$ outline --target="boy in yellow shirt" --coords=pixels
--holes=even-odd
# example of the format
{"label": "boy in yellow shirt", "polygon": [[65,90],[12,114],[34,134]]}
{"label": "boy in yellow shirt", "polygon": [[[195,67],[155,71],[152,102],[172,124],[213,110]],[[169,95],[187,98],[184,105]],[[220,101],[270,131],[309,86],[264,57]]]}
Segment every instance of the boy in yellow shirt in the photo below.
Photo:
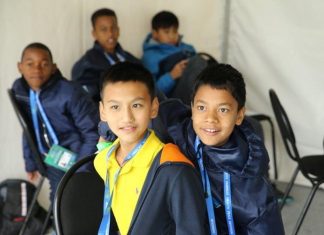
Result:
{"label": "boy in yellow shirt", "polygon": [[202,187],[199,177],[192,164],[179,150],[174,144],[163,144],[148,127],[151,119],[157,116],[159,104],[155,92],[154,81],[150,72],[140,65],[127,62],[123,62],[111,67],[104,75],[101,91],[100,114],[101,120],[107,123],[114,134],[118,137],[111,146],[98,153],[94,163],[96,170],[105,182],[104,209],[103,217],[98,234],[111,234],[116,232],[110,224],[111,221],[116,221],[120,234],[139,234],[143,235],[160,234],[205,234],[205,224],[206,212]]}

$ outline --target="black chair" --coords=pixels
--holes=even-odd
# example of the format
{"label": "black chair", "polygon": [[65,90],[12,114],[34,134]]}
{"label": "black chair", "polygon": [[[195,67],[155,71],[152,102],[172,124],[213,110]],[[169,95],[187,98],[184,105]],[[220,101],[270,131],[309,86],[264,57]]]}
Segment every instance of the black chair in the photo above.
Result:
{"label": "black chair", "polygon": [[295,136],[287,115],[276,94],[274,90],[270,89],[269,93],[272,107],[274,112],[285,147],[287,152],[291,159],[297,163],[297,166],[286,189],[284,197],[281,206],[282,210],[285,200],[289,194],[294,184],[297,175],[299,171],[303,174],[305,178],[309,180],[312,185],[312,188],[310,193],[299,217],[296,226],[295,226],[293,234],[297,234],[302,224],[304,218],[307,212],[315,194],[320,185],[324,182],[324,155],[316,155],[300,156],[296,145],[296,141]]}
{"label": "black chair", "polygon": [[86,164],[92,164],[95,157],[95,155],[90,156],[80,160],[71,167],[62,178],[56,192],[54,203],[54,218],[56,231],[57,235],[88,235],[97,234],[103,214],[103,206],[104,182],[97,173],[88,171],[86,172],[79,171],[79,169],[85,167]]}
{"label": "black chair", "polygon": [[[33,213],[34,208],[36,204],[38,196],[40,192],[44,182],[46,174],[46,167],[44,163],[41,155],[37,148],[36,139],[34,134],[33,129],[30,125],[30,122],[26,114],[23,110],[18,102],[12,89],[8,89],[8,93],[10,100],[22,129],[25,136],[33,154],[39,172],[41,176],[29,208],[23,225],[18,235],[23,235],[27,227]],[[40,235],[45,234],[48,225],[51,213],[52,206],[50,206]]]}

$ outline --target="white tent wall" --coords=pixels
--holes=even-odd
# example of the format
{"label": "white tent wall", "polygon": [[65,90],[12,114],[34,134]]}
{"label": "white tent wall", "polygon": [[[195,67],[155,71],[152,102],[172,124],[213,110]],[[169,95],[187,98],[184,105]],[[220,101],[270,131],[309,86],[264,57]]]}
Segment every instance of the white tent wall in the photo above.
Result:
{"label": "white tent wall", "polygon": [[[158,11],[165,9],[173,11],[178,17],[180,21],[180,33],[184,35],[184,40],[194,45],[198,51],[205,51],[218,58],[220,57],[223,9],[223,2],[211,0],[200,1],[196,0],[181,0],[177,1],[165,0],[152,1],[148,0],[123,0],[119,1],[107,0],[71,0],[67,1],[63,0],[52,1],[48,0],[0,0],[0,30],[1,34],[0,41],[0,114],[0,144],[1,148],[0,167],[0,181],[13,177],[26,178],[22,156],[21,137],[22,131],[8,98],[7,91],[11,86],[15,78],[19,77],[17,63],[20,59],[22,50],[27,44],[37,41],[44,43],[51,49],[55,61],[65,77],[69,79],[72,65],[86,50],[92,47],[93,41],[91,34],[90,16],[97,8],[106,7],[114,9],[117,13],[121,32],[120,41],[123,47],[138,57],[142,56],[142,42],[150,29],[150,21],[153,15]],[[42,193],[41,202],[47,204],[48,187],[45,187]]]}
{"label": "white tent wall", "polygon": [[[230,26],[228,56],[228,61],[241,71],[245,77],[247,86],[247,109],[253,112],[269,114],[275,123],[274,115],[270,103],[268,92],[270,88],[274,89],[279,97],[290,119],[301,155],[310,154],[323,154],[322,142],[324,134],[324,89],[323,75],[324,53],[324,2],[320,0],[315,0],[308,2],[301,0],[278,0],[270,1],[248,0],[232,0],[230,8]],[[296,165],[288,156],[284,149],[277,128],[278,158],[279,179],[288,181]],[[306,184],[306,179],[299,174],[296,183]]]}

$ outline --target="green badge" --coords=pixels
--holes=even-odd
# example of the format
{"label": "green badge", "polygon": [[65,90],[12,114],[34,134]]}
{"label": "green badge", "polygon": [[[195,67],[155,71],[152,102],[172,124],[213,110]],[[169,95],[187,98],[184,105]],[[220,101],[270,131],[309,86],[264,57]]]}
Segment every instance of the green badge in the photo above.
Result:
{"label": "green badge", "polygon": [[97,143],[97,145],[96,146],[99,152],[104,149],[110,146],[111,144],[112,146],[112,142],[104,142],[106,141]]}
{"label": "green badge", "polygon": [[64,171],[66,171],[74,164],[76,160],[77,154],[61,146],[57,145],[53,145],[50,149],[45,159],[45,163],[49,165]]}

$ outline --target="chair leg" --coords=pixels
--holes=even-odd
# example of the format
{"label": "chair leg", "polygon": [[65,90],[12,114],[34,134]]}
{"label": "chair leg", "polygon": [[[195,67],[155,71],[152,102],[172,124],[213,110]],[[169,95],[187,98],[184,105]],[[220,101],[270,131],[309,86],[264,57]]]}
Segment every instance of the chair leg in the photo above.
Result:
{"label": "chair leg", "polygon": [[39,234],[44,235],[46,232],[46,230],[48,226],[50,218],[52,214],[53,209],[52,211],[53,206],[52,208],[52,202],[51,205],[49,207],[44,223],[42,227],[41,233]]}
{"label": "chair leg", "polygon": [[318,184],[313,185],[312,189],[309,195],[301,213],[299,217],[293,232],[293,235],[297,235],[298,232],[300,228],[308,210],[311,203],[316,192],[319,187],[320,183],[316,183]]}
{"label": "chair leg", "polygon": [[34,206],[37,201],[38,196],[41,190],[45,177],[43,176],[42,176],[38,184],[32,200],[28,211],[24,222],[19,232],[19,235],[23,235],[26,229],[32,214],[34,207]]}
{"label": "chair leg", "polygon": [[272,121],[269,116],[269,119],[266,119],[269,121],[271,128],[271,133],[272,145],[273,157],[274,173],[274,179],[277,180],[278,178],[277,161],[276,152],[275,135],[274,126]]}
{"label": "chair leg", "polygon": [[283,206],[284,208],[285,202],[294,184],[296,178],[299,171],[299,167],[297,166],[295,170],[287,187],[286,188],[282,201],[280,205],[280,210],[282,210]]}

